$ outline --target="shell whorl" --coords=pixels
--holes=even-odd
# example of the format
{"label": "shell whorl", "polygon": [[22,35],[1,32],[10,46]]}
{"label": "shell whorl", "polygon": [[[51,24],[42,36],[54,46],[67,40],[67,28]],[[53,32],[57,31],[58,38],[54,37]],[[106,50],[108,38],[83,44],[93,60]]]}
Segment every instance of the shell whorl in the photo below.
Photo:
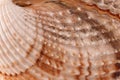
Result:
{"label": "shell whorl", "polygon": [[118,16],[111,14],[108,12],[104,13],[105,11],[100,10],[99,7],[92,7],[91,3],[95,0],[47,0],[45,1],[41,0],[40,3],[36,3],[32,2],[34,0],[30,0],[32,4],[21,3],[17,2],[13,3],[12,0],[1,0],[0,9],[0,71],[0,75],[6,80],[115,80],[119,79],[120,73],[120,61],[119,63],[120,57],[120,43],[119,39],[120,35],[120,22]]}

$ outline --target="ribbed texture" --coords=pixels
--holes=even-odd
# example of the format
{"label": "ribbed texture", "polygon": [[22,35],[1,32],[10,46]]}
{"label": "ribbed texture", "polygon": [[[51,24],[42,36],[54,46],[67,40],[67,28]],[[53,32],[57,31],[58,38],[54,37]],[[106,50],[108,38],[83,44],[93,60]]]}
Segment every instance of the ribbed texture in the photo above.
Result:
{"label": "ribbed texture", "polygon": [[[1,37],[0,39],[1,45],[0,64],[0,71],[5,74],[10,75],[20,74],[20,72],[23,72],[34,64],[36,63],[36,61],[39,57],[40,56],[39,51],[41,50],[42,46],[41,47],[43,38],[42,35],[43,34],[42,30],[38,30],[38,28],[36,24],[37,23],[35,19],[35,17],[31,17],[35,15],[29,11],[29,12],[19,7],[18,7],[12,3],[7,4],[6,5],[4,1],[4,3],[5,5],[2,6],[0,12],[1,16],[0,14],[0,32]],[[25,19],[30,18],[31,18],[31,21],[35,23],[33,24]],[[28,14],[32,14],[28,16],[27,16]],[[38,36],[39,34],[39,38]]]}

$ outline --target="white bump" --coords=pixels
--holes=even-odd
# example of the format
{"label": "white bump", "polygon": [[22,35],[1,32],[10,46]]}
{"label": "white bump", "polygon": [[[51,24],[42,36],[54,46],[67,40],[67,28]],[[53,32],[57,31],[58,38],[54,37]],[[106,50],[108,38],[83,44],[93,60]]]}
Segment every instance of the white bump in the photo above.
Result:
{"label": "white bump", "polygon": [[56,46],[55,45],[52,46],[55,50]]}
{"label": "white bump", "polygon": [[72,23],[72,22],[71,18],[69,18],[65,21],[68,23]]}
{"label": "white bump", "polygon": [[89,17],[88,15],[88,19],[91,19],[90,15]]}
{"label": "white bump", "polygon": [[38,10],[35,12],[40,13],[40,11]]}
{"label": "white bump", "polygon": [[70,10],[67,10],[67,13],[71,14]]}
{"label": "white bump", "polygon": [[42,25],[41,22],[40,24],[39,22],[38,25],[41,29]]}
{"label": "white bump", "polygon": [[77,7],[77,10],[81,11],[81,8],[79,7]]}
{"label": "white bump", "polygon": [[118,50],[116,49],[115,48],[114,53],[118,53]]}
{"label": "white bump", "polygon": [[49,12],[50,17],[51,16],[54,16],[54,13],[53,12]]}
{"label": "white bump", "polygon": [[55,21],[58,23],[60,23],[60,21],[56,19]]}
{"label": "white bump", "polygon": [[82,18],[78,17],[78,21],[81,21],[81,19]]}
{"label": "white bump", "polygon": [[48,44],[49,47],[51,47],[51,44]]}
{"label": "white bump", "polygon": [[57,13],[60,13],[58,14],[62,16],[63,14],[61,11]]}
{"label": "white bump", "polygon": [[78,27],[74,29],[79,30],[81,29]]}

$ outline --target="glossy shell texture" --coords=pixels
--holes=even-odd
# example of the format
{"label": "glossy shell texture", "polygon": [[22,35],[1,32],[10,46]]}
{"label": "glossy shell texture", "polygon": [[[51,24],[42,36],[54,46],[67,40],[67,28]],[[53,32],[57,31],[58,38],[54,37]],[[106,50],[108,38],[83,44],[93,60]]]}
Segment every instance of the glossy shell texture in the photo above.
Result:
{"label": "glossy shell texture", "polygon": [[[120,2],[119,0],[0,0],[0,80],[120,80],[120,39],[120,25],[119,8],[116,7],[119,6]],[[116,2],[115,8],[110,8],[110,3],[113,7]],[[105,1],[109,2],[104,5]]]}

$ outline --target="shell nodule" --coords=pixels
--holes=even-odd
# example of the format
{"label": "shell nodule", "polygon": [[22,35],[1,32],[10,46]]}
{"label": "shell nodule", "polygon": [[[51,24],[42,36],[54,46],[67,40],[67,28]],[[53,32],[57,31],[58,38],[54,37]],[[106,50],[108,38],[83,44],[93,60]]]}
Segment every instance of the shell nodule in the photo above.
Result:
{"label": "shell nodule", "polygon": [[119,80],[120,78],[120,38],[120,5],[119,7],[120,1],[118,0],[0,0],[0,80]]}

